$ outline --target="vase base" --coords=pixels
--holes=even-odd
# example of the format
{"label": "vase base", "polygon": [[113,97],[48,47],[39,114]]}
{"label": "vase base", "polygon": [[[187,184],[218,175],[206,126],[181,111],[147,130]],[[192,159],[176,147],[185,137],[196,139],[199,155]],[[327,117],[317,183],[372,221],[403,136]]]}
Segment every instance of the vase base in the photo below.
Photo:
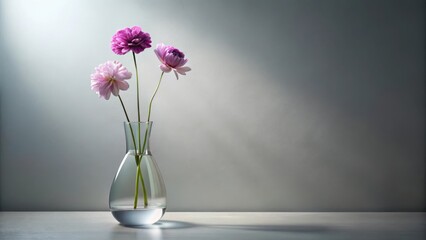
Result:
{"label": "vase base", "polygon": [[138,226],[149,225],[154,223],[161,219],[161,218],[164,214],[166,210],[166,208],[143,208],[141,209],[111,210],[111,212],[115,219],[123,225],[128,226]]}

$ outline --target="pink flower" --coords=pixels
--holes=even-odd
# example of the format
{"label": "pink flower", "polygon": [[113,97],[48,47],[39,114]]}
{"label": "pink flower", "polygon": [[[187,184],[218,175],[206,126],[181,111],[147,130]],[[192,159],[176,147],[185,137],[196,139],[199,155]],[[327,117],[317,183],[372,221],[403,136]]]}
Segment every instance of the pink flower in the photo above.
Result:
{"label": "pink flower", "polygon": [[185,59],[185,57],[184,53],[179,50],[178,49],[171,46],[166,46],[162,43],[157,45],[156,49],[154,51],[156,54],[158,58],[162,63],[163,64],[159,66],[162,71],[167,73],[173,70],[175,74],[177,79],[178,79],[178,73],[182,75],[186,75],[186,72],[190,71],[192,69],[188,67],[183,67],[187,63],[188,59]]}
{"label": "pink flower", "polygon": [[151,48],[151,39],[149,34],[142,31],[140,27],[136,26],[130,28],[125,28],[121,30],[117,31],[117,33],[112,37],[111,46],[113,52],[119,55],[123,55],[130,51],[132,51],[137,54],[143,51],[147,48]]}
{"label": "pink flower", "polygon": [[91,89],[95,91],[99,96],[107,100],[110,98],[111,92],[114,96],[118,96],[120,90],[126,90],[129,88],[129,84],[124,80],[130,79],[132,75],[120,62],[116,61],[108,61],[95,68],[95,72],[91,76]]}

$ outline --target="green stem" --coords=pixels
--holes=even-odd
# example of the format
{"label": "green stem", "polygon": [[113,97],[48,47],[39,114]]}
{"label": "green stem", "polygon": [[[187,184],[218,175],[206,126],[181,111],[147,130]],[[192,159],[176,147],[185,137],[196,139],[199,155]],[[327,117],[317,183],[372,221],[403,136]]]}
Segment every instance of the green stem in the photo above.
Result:
{"label": "green stem", "polygon": [[[148,200],[145,186],[144,179],[142,175],[141,169],[139,164],[138,168],[139,166],[139,174],[140,172],[139,176],[143,187],[142,189],[143,191],[144,203],[144,207],[147,207],[148,205]],[[142,156],[143,158],[143,155]]]}
{"label": "green stem", "polygon": [[150,101],[148,115],[147,122],[151,121],[150,120],[151,113],[152,103],[154,98],[157,93],[161,83],[164,73],[165,72],[162,72],[158,83],[156,88],[152,96]]}
{"label": "green stem", "polygon": [[[161,83],[164,73],[163,71],[162,73],[159,82],[151,98],[149,106],[149,109],[146,129],[144,137],[144,141],[141,153],[142,158],[145,152],[145,151],[147,140],[148,133],[149,129],[150,116],[151,116],[152,103],[154,98],[157,93]],[[146,207],[148,204],[147,196],[146,191],[144,180],[140,167],[139,163],[138,167],[136,179],[136,185],[135,194],[139,193],[138,192],[138,182],[139,184],[138,178],[140,177],[142,184],[144,199],[144,206]],[[137,196],[135,195],[134,209],[135,208],[137,207]],[[140,133],[140,128],[139,130],[139,135]],[[140,141],[139,139],[139,143],[140,145]],[[140,125],[140,120],[139,123]]]}
{"label": "green stem", "polygon": [[135,160],[137,167],[137,172],[135,186],[134,208],[135,210],[137,207],[138,195],[139,183],[139,179],[140,177],[143,186],[144,200],[144,205],[146,208],[147,204],[147,199],[145,186],[141,170],[140,168],[141,158],[140,159],[141,154],[138,154],[137,151],[136,143],[134,133],[125,107],[121,97],[119,94],[118,96],[121,104],[125,114],[127,121],[129,124],[129,126],[135,151]]}
{"label": "green stem", "polygon": [[[138,190],[139,176],[141,179],[144,197],[144,204],[145,208],[148,204],[148,202],[146,192],[146,188],[144,182],[143,177],[140,166],[143,154],[143,151],[140,152],[136,154],[139,155],[139,153],[141,157],[138,161],[137,170],[138,170],[136,178],[136,183],[135,196],[135,200],[134,207],[136,210],[137,204],[137,196]],[[139,89],[139,77],[136,56],[134,52],[132,52],[133,59],[135,67],[136,76],[137,98],[138,121],[138,140],[139,150],[141,150],[141,145],[140,124],[141,120],[140,115],[140,110]],[[137,150],[135,146],[135,150],[137,153]]]}
{"label": "green stem", "polygon": [[[123,109],[128,123],[129,123],[129,127],[131,132],[133,143],[135,150],[136,152],[136,143],[132,127],[130,123],[130,121],[125,107],[121,97],[119,94],[118,96]],[[138,165],[138,162],[136,158],[136,162]],[[135,151],[135,156],[137,155]]]}
{"label": "green stem", "polygon": [[125,114],[127,121],[128,122],[130,122],[127,112],[121,97],[122,96],[118,95],[119,99]]}
{"label": "green stem", "polygon": [[153,100],[157,93],[161,83],[164,73],[165,72],[162,72],[158,83],[156,88],[151,98],[149,106],[148,116],[147,121],[147,125],[145,133],[143,146],[142,149],[142,154],[144,154],[146,146],[147,141],[147,137],[149,128],[149,124],[150,120],[152,106]]}
{"label": "green stem", "polygon": [[[140,164],[138,164],[137,167],[136,175],[135,186],[135,191],[134,204],[133,206],[135,210],[137,207],[138,197],[139,183],[138,179],[139,181],[140,171]],[[138,158],[136,154],[135,156],[135,160],[137,161],[136,159]]]}
{"label": "green stem", "polygon": [[140,134],[140,120],[141,122],[140,113],[140,108],[139,91],[139,84],[138,69],[136,60],[136,56],[134,52],[132,50],[132,54],[135,67],[136,77],[137,97],[137,101],[138,119],[138,133],[139,147],[139,151],[141,148],[141,144],[140,146],[141,141]]}
{"label": "green stem", "polygon": [[[139,150],[141,150],[141,141],[140,126],[141,122],[140,111],[139,88],[139,77],[136,56],[134,52],[132,52],[133,59],[135,67],[136,76],[137,92],[137,100],[138,120],[138,140]],[[140,151],[138,154],[140,157],[137,168],[138,168],[138,172],[136,177],[136,181],[138,184],[139,177],[140,177],[142,185],[144,198],[144,206],[146,207],[148,206],[148,202],[144,180],[140,166],[143,156],[143,151]],[[136,210],[137,204],[137,197],[138,189],[136,189],[135,194],[135,200],[134,207]]]}

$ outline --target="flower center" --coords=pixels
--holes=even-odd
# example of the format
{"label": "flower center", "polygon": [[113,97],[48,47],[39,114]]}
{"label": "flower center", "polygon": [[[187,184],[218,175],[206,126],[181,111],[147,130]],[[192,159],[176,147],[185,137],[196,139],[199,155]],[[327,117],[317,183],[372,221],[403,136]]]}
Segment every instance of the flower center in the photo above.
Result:
{"label": "flower center", "polygon": [[128,43],[128,46],[135,46],[139,45],[142,40],[141,38],[135,38],[131,40],[132,41]]}
{"label": "flower center", "polygon": [[184,58],[184,54],[177,49],[174,49],[170,52],[175,56],[176,56],[180,58]]}

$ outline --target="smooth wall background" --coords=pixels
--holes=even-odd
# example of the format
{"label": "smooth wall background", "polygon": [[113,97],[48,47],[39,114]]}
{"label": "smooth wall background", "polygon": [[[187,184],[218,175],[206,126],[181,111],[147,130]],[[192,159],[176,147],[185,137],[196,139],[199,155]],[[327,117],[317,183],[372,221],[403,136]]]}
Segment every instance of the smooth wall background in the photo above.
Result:
{"label": "smooth wall background", "polygon": [[[124,117],[117,97],[107,101],[100,99],[90,89],[90,76],[95,66],[108,60],[119,60],[134,73],[131,55],[117,56],[110,49],[110,39],[117,30],[129,26],[139,25],[152,36],[153,45],[162,42],[176,46],[186,53],[193,71],[177,81],[171,73],[165,77],[154,104],[152,118],[154,122],[151,145],[167,185],[169,210],[174,211],[425,211],[425,1],[334,0],[270,1],[231,0],[129,0],[125,1],[97,0],[90,1],[80,0],[2,0],[0,7],[1,34],[0,43],[1,76],[0,99],[0,210],[106,210],[110,184],[125,151],[123,126]],[[160,75],[159,64],[151,48],[137,56],[141,72],[142,114],[146,118],[147,104]],[[132,78],[130,90],[122,94],[132,118],[136,120],[135,82]]]}

